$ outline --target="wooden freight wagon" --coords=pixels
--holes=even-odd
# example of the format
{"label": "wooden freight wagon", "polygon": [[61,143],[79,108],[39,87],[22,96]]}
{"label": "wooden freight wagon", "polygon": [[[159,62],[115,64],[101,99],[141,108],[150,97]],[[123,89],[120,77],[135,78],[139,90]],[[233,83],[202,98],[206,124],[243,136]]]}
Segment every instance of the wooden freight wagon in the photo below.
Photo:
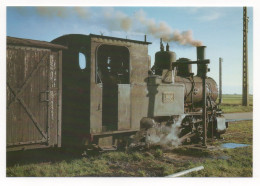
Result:
{"label": "wooden freight wagon", "polygon": [[42,148],[56,146],[61,146],[61,118],[62,72],[62,51],[67,47],[47,42],[24,39],[9,37],[7,37],[7,52],[6,56],[7,62],[7,116],[7,151],[25,149]]}

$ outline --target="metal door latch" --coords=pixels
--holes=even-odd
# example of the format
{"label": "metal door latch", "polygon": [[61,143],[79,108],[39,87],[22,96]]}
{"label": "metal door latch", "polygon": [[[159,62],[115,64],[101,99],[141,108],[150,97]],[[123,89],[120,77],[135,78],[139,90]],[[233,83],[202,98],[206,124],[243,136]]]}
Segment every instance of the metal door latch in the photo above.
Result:
{"label": "metal door latch", "polygon": [[49,96],[49,91],[41,91],[40,94],[40,102],[49,102],[49,97],[48,94]]}

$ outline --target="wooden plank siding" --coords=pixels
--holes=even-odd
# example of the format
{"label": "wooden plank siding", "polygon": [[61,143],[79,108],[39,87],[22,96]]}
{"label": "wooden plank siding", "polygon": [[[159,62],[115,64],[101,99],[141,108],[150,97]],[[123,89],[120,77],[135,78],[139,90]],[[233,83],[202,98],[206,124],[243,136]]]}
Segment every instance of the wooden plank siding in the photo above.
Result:
{"label": "wooden plank siding", "polygon": [[62,80],[59,73],[59,69],[61,68],[61,50],[59,49],[38,47],[36,42],[34,46],[29,46],[19,45],[19,41],[24,44],[24,40],[15,38],[16,44],[11,43],[12,38],[8,37],[6,61],[7,63],[7,129],[7,149],[8,151],[13,149],[18,150],[20,149],[56,146],[60,146],[60,141],[61,135],[58,135],[61,129],[61,120],[60,111],[61,107],[57,106],[61,97],[61,93],[60,89]]}

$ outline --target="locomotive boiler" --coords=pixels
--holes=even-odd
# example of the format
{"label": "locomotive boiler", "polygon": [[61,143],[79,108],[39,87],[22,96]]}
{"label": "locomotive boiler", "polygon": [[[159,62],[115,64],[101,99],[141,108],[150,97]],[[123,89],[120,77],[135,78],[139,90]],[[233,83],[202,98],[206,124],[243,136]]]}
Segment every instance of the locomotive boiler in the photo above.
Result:
{"label": "locomotive boiler", "polygon": [[[114,149],[121,146],[139,144],[137,143],[178,145],[190,143],[200,143],[206,147],[207,138],[217,138],[226,131],[227,125],[216,102],[218,95],[217,84],[213,79],[207,76],[209,60],[205,58],[205,46],[197,47],[197,60],[195,61],[185,58],[176,59],[176,54],[170,50],[168,43],[165,50],[162,42],[159,50],[155,55],[155,62],[152,68],[148,49],[150,42],[111,37],[91,34],[89,35],[71,34],[59,37],[50,42],[46,42],[8,37],[7,44],[7,150],[13,150],[50,147],[97,147],[103,149]],[[197,65],[197,75],[192,72],[193,64]]]}

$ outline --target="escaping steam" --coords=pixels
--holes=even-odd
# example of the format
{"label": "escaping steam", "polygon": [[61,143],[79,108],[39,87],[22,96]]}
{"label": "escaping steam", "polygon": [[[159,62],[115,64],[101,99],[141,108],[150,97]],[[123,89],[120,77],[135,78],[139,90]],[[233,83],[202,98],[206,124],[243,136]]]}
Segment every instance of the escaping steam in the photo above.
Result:
{"label": "escaping steam", "polygon": [[147,135],[146,140],[146,142],[150,144],[165,145],[177,146],[181,143],[179,138],[178,136],[180,132],[180,127],[182,122],[186,115],[184,114],[182,115],[180,115],[177,121],[169,127],[165,126],[162,126],[149,129],[150,130]]}

